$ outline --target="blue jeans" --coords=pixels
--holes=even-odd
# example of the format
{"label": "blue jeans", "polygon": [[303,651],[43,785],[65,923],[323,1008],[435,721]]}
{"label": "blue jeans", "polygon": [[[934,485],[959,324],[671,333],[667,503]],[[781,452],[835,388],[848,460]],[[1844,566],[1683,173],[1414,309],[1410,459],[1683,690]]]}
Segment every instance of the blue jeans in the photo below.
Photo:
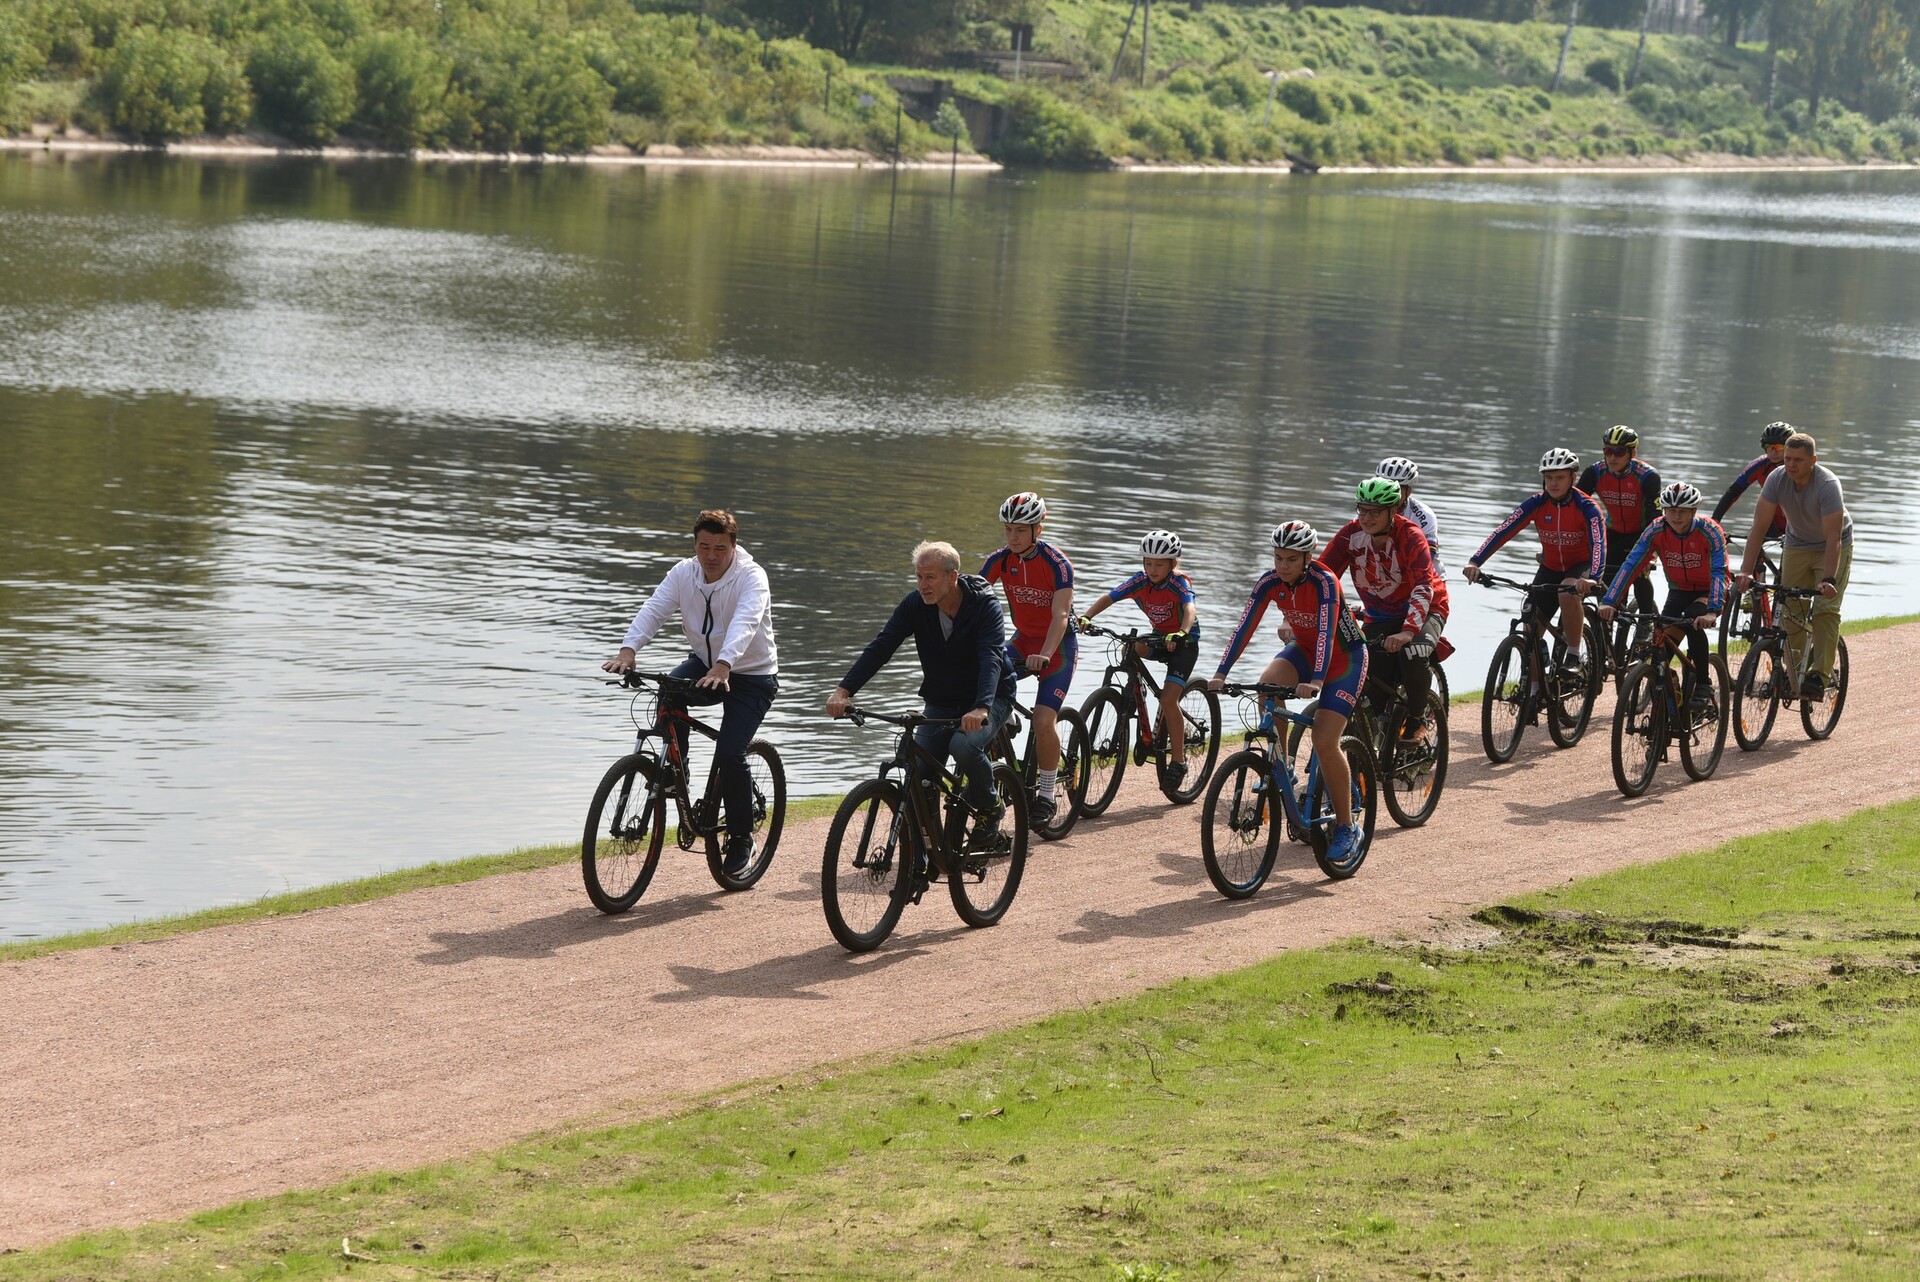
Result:
{"label": "blue jeans", "polygon": [[[745,755],[778,690],[777,675],[730,675],[727,690],[694,691],[683,700],[661,699],[662,711],[671,706],[709,706],[720,703],[724,711],[715,749],[719,770],[719,783],[725,810],[725,828],[729,836],[744,836],[752,833],[753,805],[751,786]],[[691,654],[670,675],[694,681],[708,673],[710,664]],[[677,732],[682,759],[686,759],[688,731],[682,726]]]}
{"label": "blue jeans", "polygon": [[[987,749],[1011,713],[1011,699],[998,699],[990,706],[988,722],[976,731],[964,732],[954,725],[922,725],[914,731],[915,742],[932,756],[943,760],[950,754],[964,783],[966,801],[977,810],[984,810],[993,805],[992,768]],[[945,709],[927,703],[923,714],[929,717],[956,720],[970,709]]]}

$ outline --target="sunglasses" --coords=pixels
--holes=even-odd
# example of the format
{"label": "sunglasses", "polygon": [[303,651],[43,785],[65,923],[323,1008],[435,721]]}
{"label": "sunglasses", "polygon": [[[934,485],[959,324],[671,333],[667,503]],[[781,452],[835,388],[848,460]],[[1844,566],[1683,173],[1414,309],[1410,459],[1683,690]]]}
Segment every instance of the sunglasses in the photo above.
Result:
{"label": "sunglasses", "polygon": [[1387,507],[1379,505],[1358,504],[1355,509],[1358,514],[1364,516],[1372,516],[1385,514],[1392,510]]}
{"label": "sunglasses", "polygon": [[1603,448],[1603,453],[1610,457],[1616,457],[1625,456],[1631,453],[1630,447],[1608,446]]}

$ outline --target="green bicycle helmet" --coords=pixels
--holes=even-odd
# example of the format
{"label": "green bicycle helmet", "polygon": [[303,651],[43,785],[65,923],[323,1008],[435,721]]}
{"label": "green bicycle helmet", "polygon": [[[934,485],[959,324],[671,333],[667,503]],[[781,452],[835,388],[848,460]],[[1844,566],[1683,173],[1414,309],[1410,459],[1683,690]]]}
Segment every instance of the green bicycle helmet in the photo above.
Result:
{"label": "green bicycle helmet", "polygon": [[1355,495],[1357,504],[1394,508],[1400,503],[1402,495],[1401,487],[1397,481],[1375,476],[1364,480],[1358,485]]}

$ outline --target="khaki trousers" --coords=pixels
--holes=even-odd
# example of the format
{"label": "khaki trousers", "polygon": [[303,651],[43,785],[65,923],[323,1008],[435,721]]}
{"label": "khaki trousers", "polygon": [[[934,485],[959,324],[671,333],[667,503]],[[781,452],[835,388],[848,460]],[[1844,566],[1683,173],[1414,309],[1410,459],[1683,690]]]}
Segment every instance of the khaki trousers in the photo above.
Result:
{"label": "khaki trousers", "polygon": [[[1838,593],[1832,598],[1815,598],[1811,603],[1811,625],[1815,650],[1811,669],[1829,677],[1833,673],[1840,631],[1841,609],[1849,579],[1852,554],[1852,547],[1843,547],[1835,577]],[[1823,549],[1782,549],[1781,582],[1783,586],[1797,588],[1816,588],[1822,575],[1825,553]],[[1797,655],[1804,644],[1805,629],[1797,602],[1783,602],[1780,617],[1787,634],[1789,654]]]}

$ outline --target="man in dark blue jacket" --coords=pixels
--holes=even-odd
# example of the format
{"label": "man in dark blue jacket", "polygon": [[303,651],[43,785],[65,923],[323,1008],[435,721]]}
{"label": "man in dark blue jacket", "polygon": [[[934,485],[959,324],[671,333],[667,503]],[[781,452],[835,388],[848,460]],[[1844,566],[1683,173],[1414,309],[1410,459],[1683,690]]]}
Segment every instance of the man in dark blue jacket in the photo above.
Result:
{"label": "man in dark blue jacket", "polygon": [[[990,584],[979,576],[961,575],[959,553],[945,542],[923,542],[913,550],[917,589],[906,596],[827,701],[827,714],[838,718],[852,702],[853,696],[890,658],[910,635],[914,640],[924,676],[919,689],[926,716],[948,720],[950,724],[927,724],[915,730],[916,742],[938,759],[950,753],[966,785],[968,802],[984,815],[995,806],[987,746],[1010,714],[1016,676],[1007,659],[1002,610]],[[995,825],[985,822],[978,827],[990,832]]]}

